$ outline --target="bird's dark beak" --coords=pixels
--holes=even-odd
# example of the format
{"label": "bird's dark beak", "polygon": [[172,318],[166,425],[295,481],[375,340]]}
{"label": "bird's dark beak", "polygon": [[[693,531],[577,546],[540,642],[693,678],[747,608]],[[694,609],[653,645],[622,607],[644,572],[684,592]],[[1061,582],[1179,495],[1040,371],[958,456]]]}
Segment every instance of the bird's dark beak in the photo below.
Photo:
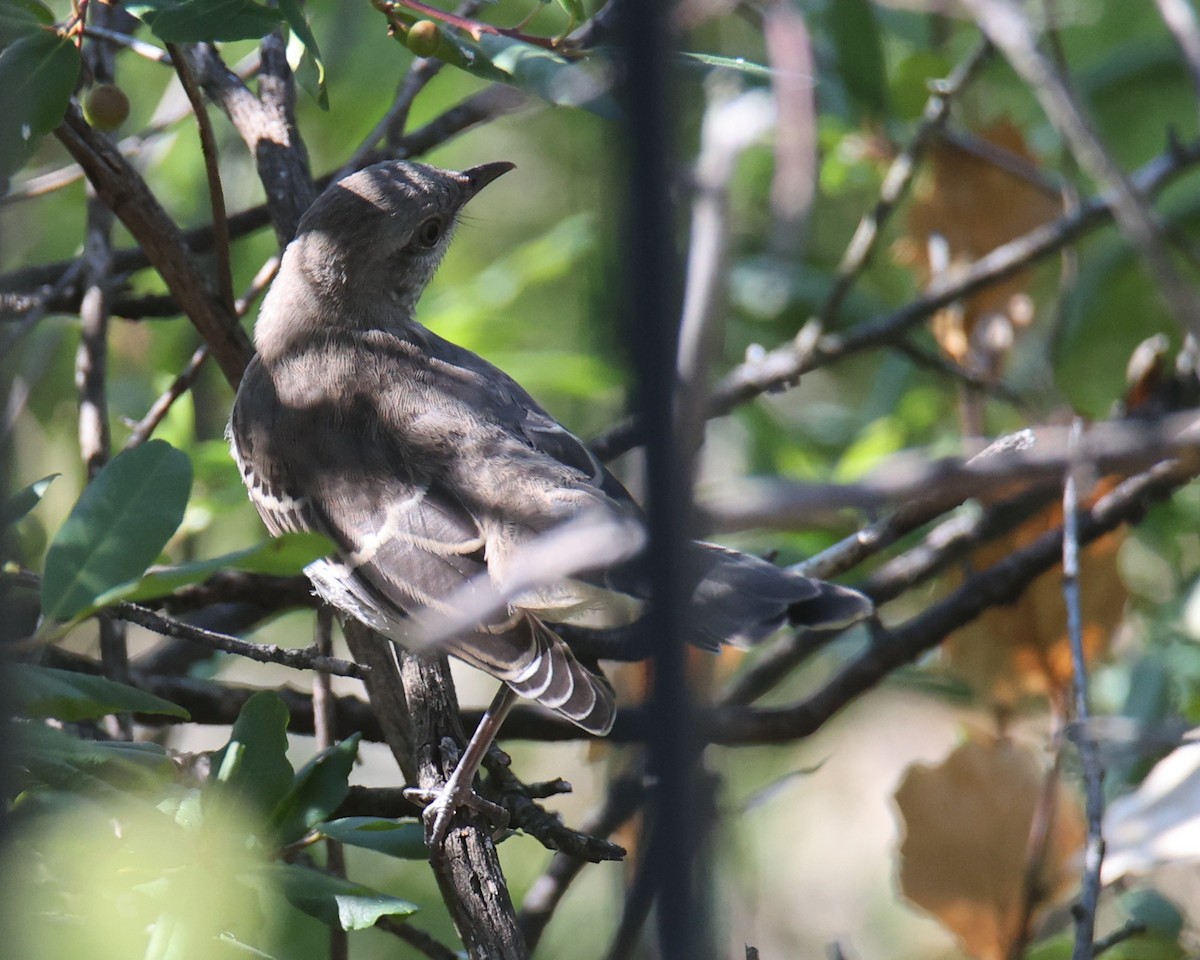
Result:
{"label": "bird's dark beak", "polygon": [[504,174],[515,168],[515,164],[507,161],[497,161],[476,166],[462,172],[462,176],[467,180],[467,199],[472,198],[486,186]]}

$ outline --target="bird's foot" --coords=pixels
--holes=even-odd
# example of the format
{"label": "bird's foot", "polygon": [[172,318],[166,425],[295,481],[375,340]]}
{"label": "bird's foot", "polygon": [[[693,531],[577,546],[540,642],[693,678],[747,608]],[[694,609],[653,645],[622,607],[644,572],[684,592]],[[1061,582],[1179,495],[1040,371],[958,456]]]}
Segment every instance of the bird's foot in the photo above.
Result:
{"label": "bird's foot", "polygon": [[[470,763],[465,756],[458,759],[454,769],[445,785],[439,789],[406,788],[404,792],[405,798],[424,807],[422,817],[425,827],[425,842],[434,856],[439,856],[455,814],[460,810],[467,810],[481,816],[494,825],[497,833],[506,828],[509,821],[508,811],[503,807],[480,796],[473,788],[473,781],[479,763]],[[443,743],[443,749],[454,749],[453,743]]]}

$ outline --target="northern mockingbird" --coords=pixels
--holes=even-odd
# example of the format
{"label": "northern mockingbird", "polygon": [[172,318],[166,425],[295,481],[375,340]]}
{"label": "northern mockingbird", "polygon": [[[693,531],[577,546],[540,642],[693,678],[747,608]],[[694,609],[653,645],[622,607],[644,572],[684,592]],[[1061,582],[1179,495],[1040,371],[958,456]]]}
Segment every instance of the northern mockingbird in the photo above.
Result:
{"label": "northern mockingbird", "polygon": [[[338,609],[400,643],[413,643],[413,614],[446,613],[480,584],[495,586],[503,607],[443,642],[448,652],[504,681],[499,696],[467,751],[476,765],[517,694],[535,700],[594,734],[606,734],[614,720],[614,694],[596,665],[581,663],[555,631],[555,624],[611,625],[637,618],[644,594],[636,554],[641,544],[639,508],[614,476],[515,381],[482,358],[433,334],[414,319],[414,306],[446,251],[459,210],[482,188],[513,167],[498,161],[457,173],[410,162],[387,162],[348,176],[326,190],[304,216],[260,311],[255,331],[256,352],[238,389],[230,427],[231,445],[252,501],[272,534],[311,529],[330,536],[338,553],[307,570],[319,594]],[[785,624],[825,631],[869,616],[872,604],[856,591],[796,575],[756,558],[711,544],[695,543],[687,551],[695,612],[693,642],[715,649],[721,642],[753,643]],[[598,530],[596,557],[581,557],[577,535],[556,580],[505,590],[548,559],[535,548],[574,524],[582,535]],[[439,814],[443,836],[453,809],[469,795],[475,766],[448,787]]]}

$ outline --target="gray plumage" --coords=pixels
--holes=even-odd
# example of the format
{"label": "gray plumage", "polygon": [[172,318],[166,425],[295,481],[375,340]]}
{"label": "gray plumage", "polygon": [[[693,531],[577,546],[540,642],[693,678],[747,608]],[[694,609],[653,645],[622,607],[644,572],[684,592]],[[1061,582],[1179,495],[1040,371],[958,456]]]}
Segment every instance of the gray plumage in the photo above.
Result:
{"label": "gray plumage", "polygon": [[[484,360],[426,330],[413,319],[414,306],[448,246],[456,216],[467,200],[512,165],[490,163],[459,174],[409,162],[374,165],[331,186],[305,215],[260,311],[254,339],[258,350],[239,387],[230,428],[233,450],[253,502],[271,531],[318,530],[338,544],[338,555],[309,568],[316,590],[338,608],[403,644],[417,609],[438,610],[450,594],[460,597],[483,577],[502,584],[531,540],[580,517],[639,518],[638,508],[618,481],[511,378]],[[613,692],[597,669],[580,663],[554,631],[553,623],[612,624],[637,617],[643,591],[636,558],[600,569],[565,569],[563,582],[519,594],[501,616],[447,642],[448,650],[592,732],[607,733],[614,718]],[[870,602],[854,591],[791,574],[759,559],[709,544],[694,544],[689,553],[695,583],[697,643],[714,648],[722,642],[752,644],[790,620],[814,629],[844,626],[870,614]]]}

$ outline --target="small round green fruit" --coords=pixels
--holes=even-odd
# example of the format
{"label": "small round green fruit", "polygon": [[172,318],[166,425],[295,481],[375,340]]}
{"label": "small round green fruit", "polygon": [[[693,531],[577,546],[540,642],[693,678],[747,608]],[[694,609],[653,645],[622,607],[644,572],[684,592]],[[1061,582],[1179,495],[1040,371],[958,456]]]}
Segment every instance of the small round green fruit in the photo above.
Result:
{"label": "small round green fruit", "polygon": [[98,129],[108,132],[116,130],[128,117],[130,110],[129,98],[118,86],[111,84],[98,84],[88,91],[83,102],[83,113],[89,124]]}
{"label": "small round green fruit", "polygon": [[435,55],[441,43],[441,32],[437,23],[432,20],[419,20],[409,28],[406,38],[407,47],[416,55],[420,57],[429,57]]}

